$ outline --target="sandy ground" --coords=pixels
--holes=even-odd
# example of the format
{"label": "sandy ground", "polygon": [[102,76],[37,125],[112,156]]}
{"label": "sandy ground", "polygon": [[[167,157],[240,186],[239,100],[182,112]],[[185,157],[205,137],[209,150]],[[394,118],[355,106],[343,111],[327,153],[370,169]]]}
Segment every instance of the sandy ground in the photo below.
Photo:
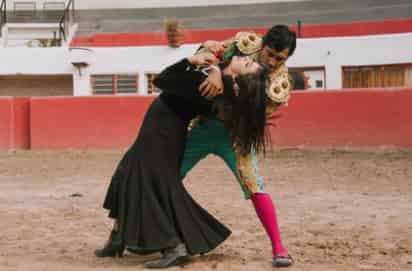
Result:
{"label": "sandy ground", "polygon": [[[261,162],[261,172],[277,206],[284,241],[296,261],[296,265],[286,270],[366,270],[412,270],[412,152],[392,150],[311,150],[285,149],[278,150]],[[28,152],[0,152],[0,271],[47,270],[59,271],[96,270],[143,270],[142,262],[149,258],[128,254],[122,259],[99,259],[94,257],[93,250],[104,243],[112,226],[101,205],[111,174],[122,153],[121,151],[100,151]],[[192,171],[185,182],[195,198],[212,213],[232,229],[233,234],[226,242],[210,254],[200,257],[195,257],[191,263],[169,270],[272,270],[270,244],[249,202],[244,200],[238,186],[227,168],[217,158],[209,157]]]}

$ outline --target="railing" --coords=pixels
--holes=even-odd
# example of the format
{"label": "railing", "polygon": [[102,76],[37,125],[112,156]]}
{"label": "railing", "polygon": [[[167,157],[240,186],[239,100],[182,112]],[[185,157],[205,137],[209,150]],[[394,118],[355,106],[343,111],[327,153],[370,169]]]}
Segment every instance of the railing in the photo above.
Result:
{"label": "railing", "polygon": [[62,40],[67,41],[67,37],[69,26],[73,23],[75,16],[75,2],[74,0],[70,0],[67,5],[61,18],[59,24],[59,39]]}
{"label": "railing", "polygon": [[3,25],[6,24],[7,20],[7,9],[6,0],[2,0],[0,6],[0,38],[2,34],[1,35]]}

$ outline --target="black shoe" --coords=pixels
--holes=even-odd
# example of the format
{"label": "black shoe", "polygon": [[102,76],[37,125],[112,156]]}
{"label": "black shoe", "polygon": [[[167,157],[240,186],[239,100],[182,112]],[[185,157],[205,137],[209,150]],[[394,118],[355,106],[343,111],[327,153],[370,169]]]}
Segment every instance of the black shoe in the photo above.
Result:
{"label": "black shoe", "polygon": [[126,250],[131,253],[134,254],[140,255],[143,256],[152,254],[160,252],[157,250],[151,250],[139,249],[131,247],[126,247]]}
{"label": "black shoe", "polygon": [[163,254],[161,258],[157,260],[149,261],[144,263],[144,267],[150,269],[156,269],[167,268],[173,266],[178,265],[187,261],[188,261],[189,257],[190,257],[186,249],[185,245],[182,243],[171,249],[164,250],[166,251],[161,254]]}
{"label": "black shoe", "polygon": [[287,267],[291,266],[294,262],[293,258],[289,255],[285,256],[277,256],[273,258],[272,265],[274,267]]}
{"label": "black shoe", "polygon": [[124,250],[124,246],[122,243],[120,234],[116,231],[112,230],[109,239],[106,244],[102,249],[96,249],[94,253],[96,257],[117,257],[115,256],[122,257],[123,255]]}

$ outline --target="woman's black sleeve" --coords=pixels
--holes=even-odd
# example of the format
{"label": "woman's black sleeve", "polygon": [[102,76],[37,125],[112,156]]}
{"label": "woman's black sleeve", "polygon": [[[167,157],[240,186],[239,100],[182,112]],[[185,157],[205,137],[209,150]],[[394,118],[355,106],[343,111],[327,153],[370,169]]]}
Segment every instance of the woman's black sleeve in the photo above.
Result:
{"label": "woman's black sleeve", "polygon": [[195,70],[195,66],[189,63],[189,62],[186,58],[166,68],[160,73],[156,76],[153,82],[155,86],[166,92],[181,96],[185,96],[194,94],[191,91],[197,90],[201,82],[205,76],[199,71]]}

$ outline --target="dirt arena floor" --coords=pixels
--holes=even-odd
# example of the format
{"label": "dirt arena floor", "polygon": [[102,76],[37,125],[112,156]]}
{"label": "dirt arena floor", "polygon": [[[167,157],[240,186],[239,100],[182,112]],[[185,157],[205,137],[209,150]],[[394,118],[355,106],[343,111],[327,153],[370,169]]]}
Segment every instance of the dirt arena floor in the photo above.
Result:
{"label": "dirt arena floor", "polygon": [[[412,152],[389,149],[371,150],[314,150],[284,149],[275,152],[261,162],[261,172],[277,206],[284,241],[296,261],[294,266],[285,270],[313,270],[317,271],[348,270],[412,270]],[[12,151],[0,153],[0,271],[45,271],[143,270],[142,261],[158,256],[140,256],[127,254],[121,259],[99,259],[94,257],[93,250],[104,243],[112,226],[101,205],[112,172],[123,151],[66,151],[60,152]],[[270,244],[249,202],[244,200],[237,184],[227,168],[216,158],[210,157],[199,164],[190,174],[185,182],[195,199],[232,229],[233,234],[227,241],[210,254],[194,258],[192,262],[169,270],[272,270]]]}

